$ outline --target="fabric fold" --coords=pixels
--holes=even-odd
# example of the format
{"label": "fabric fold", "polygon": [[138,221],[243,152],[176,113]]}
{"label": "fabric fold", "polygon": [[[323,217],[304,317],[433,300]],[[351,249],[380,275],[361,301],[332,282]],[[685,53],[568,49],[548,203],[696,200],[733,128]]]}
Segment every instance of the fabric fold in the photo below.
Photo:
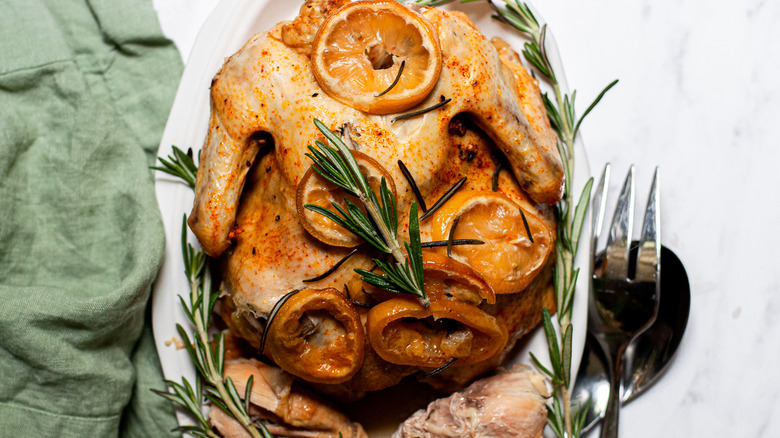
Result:
{"label": "fabric fold", "polygon": [[174,45],[161,34],[150,0],[115,2],[75,0],[0,0],[0,204],[0,368],[0,429],[5,436],[168,436],[176,425],[171,404],[149,390],[164,386],[146,314],[151,285],[160,265],[164,246],[164,235],[150,170],[183,67]]}

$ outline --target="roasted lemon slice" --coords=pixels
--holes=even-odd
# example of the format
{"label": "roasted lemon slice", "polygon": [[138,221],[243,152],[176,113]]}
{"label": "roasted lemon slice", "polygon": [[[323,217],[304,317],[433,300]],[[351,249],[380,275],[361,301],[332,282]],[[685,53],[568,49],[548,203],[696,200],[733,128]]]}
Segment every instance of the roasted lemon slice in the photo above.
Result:
{"label": "roasted lemon slice", "polygon": [[[363,242],[361,238],[320,214],[305,208],[305,204],[314,204],[328,209],[338,214],[331,204],[335,203],[346,210],[346,199],[360,206],[359,200],[342,189],[319,175],[312,166],[306,173],[298,185],[296,196],[296,203],[298,215],[302,225],[312,236],[329,245],[344,247],[354,247]],[[352,151],[362,173],[366,176],[369,187],[379,196],[379,190],[383,176],[386,180],[387,186],[395,197],[396,191],[394,182],[388,171],[374,159],[358,151]]]}
{"label": "roasted lemon slice", "polygon": [[505,196],[495,192],[471,191],[461,191],[455,195],[433,215],[432,236],[434,240],[445,240],[449,238],[453,225],[457,226],[451,236],[455,239],[469,238],[483,240],[485,245],[464,245],[451,248],[453,257],[468,264],[483,276],[497,294],[502,294],[518,292],[525,288],[543,267],[554,246],[554,233],[533,211],[521,210],[520,206]]}
{"label": "roasted lemon slice", "polygon": [[423,266],[426,292],[432,301],[437,301],[446,299],[455,300],[477,306],[484,300],[489,304],[495,304],[495,294],[486,281],[474,269],[463,263],[438,253],[425,253],[423,257]]}
{"label": "roasted lemon slice", "polygon": [[453,300],[434,301],[427,310],[417,301],[404,296],[379,303],[369,310],[366,322],[367,333],[371,346],[380,357],[394,364],[435,368],[443,365],[453,358],[457,360],[456,365],[467,365],[485,360],[504,348],[507,342],[508,334],[506,328],[492,316],[474,306]]}
{"label": "roasted lemon slice", "polygon": [[360,368],[363,363],[365,339],[361,321],[353,306],[340,292],[332,288],[318,290],[306,289],[295,294],[282,305],[268,329],[266,350],[277,364],[286,371],[311,382],[328,383],[341,383],[352,377]]}
{"label": "roasted lemon slice", "polygon": [[312,54],[312,68],[319,85],[333,98],[347,105],[371,114],[385,114],[403,111],[420,103],[432,90],[438,79],[442,63],[441,51],[435,35],[423,17],[393,0],[372,0],[350,3],[336,10],[321,26],[314,40]]}

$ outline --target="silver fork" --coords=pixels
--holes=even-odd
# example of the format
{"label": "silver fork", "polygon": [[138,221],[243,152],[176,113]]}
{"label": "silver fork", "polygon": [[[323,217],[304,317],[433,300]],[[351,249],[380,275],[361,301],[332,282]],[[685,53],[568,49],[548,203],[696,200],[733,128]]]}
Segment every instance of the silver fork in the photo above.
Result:
{"label": "silver fork", "polygon": [[603,258],[596,250],[604,220],[605,206],[603,202],[606,198],[610,168],[608,163],[594,195],[592,206],[593,229],[591,247],[591,278],[588,331],[595,336],[605,353],[610,376],[610,395],[600,438],[616,438],[618,434],[618,425],[621,394],[621,379],[626,348],[633,338],[648,328],[654,321],[658,312],[660,293],[660,236],[659,169],[656,168],[645,212],[637,253],[635,266],[630,266],[630,259],[634,210],[634,166],[630,168],[619,197],[611,225]]}

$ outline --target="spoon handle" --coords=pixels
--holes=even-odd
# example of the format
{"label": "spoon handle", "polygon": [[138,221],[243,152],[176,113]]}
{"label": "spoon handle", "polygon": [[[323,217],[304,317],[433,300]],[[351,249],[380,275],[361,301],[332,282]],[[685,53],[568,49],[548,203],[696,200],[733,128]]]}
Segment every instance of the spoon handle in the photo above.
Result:
{"label": "spoon handle", "polygon": [[625,345],[623,348],[619,348],[617,352],[614,356],[613,363],[610,372],[610,391],[604,421],[601,432],[601,438],[618,438],[618,428],[621,400],[621,379],[623,368],[623,360]]}

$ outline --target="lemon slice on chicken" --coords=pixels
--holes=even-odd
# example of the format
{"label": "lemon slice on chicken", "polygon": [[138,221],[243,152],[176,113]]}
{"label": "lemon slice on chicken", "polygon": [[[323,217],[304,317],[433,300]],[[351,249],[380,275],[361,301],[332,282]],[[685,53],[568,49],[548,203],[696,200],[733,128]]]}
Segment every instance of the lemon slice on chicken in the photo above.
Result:
{"label": "lemon slice on chicken", "polygon": [[442,56],[438,41],[430,26],[421,15],[408,9],[394,0],[371,0],[350,3],[336,10],[321,26],[314,40],[312,54],[312,68],[319,85],[333,98],[349,106],[371,114],[386,114],[399,112],[412,107],[424,100],[437,82],[442,64]]}
{"label": "lemon slice on chicken", "polygon": [[468,264],[484,278],[497,294],[515,293],[521,291],[533,280],[544,265],[554,248],[554,231],[543,222],[533,210],[523,208],[507,197],[499,193],[486,191],[461,191],[456,194],[441,208],[434,214],[432,226],[432,236],[434,240],[447,240],[451,233],[454,239],[477,239],[485,241],[485,245],[467,245],[452,247],[453,258]]}
{"label": "lemon slice on chicken", "polygon": [[[346,199],[360,206],[360,201],[335,184],[322,177],[312,166],[304,175],[298,186],[296,194],[296,206],[299,219],[304,228],[313,236],[324,243],[334,246],[347,247],[355,247],[364,241],[360,237],[345,229],[330,219],[305,207],[308,204],[317,205],[338,214],[336,210],[332,205],[334,203],[346,210]],[[351,151],[362,173],[366,177],[369,188],[375,192],[379,198],[382,178],[385,179],[388,188],[396,197],[396,189],[394,181],[388,171],[374,159],[358,151]]]}

